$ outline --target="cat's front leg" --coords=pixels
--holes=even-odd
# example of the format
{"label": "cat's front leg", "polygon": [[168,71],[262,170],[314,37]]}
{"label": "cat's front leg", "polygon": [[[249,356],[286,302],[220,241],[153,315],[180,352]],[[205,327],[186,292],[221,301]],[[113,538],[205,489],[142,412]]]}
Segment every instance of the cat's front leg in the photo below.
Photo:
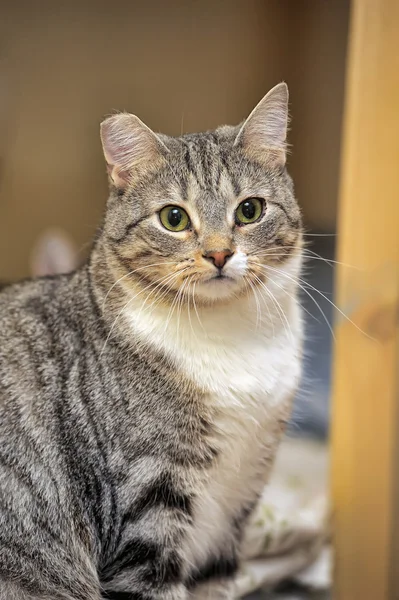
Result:
{"label": "cat's front leg", "polygon": [[150,565],[153,574],[153,578],[144,574],[145,568],[140,571],[140,568],[128,570],[123,576],[116,577],[114,581],[110,584],[102,585],[106,589],[102,597],[107,600],[188,600],[189,596],[187,589],[183,582],[168,581],[168,577],[156,572],[158,565]]}
{"label": "cat's front leg", "polygon": [[222,580],[224,581],[210,582],[199,586],[194,590],[193,590],[190,596],[193,600],[234,600],[236,597],[236,585],[230,580]]}
{"label": "cat's front leg", "polygon": [[[134,565],[116,574],[111,582],[103,582],[102,586],[105,590],[102,597],[108,600],[185,600],[189,598],[187,589],[180,575],[182,561],[175,562],[175,557],[172,558],[173,566],[171,566],[170,559],[163,559],[160,552],[148,559],[144,557],[150,557],[149,548],[144,549],[141,541],[131,540],[131,544],[142,546],[140,550],[143,554],[142,558],[137,561],[137,556],[133,558]],[[173,555],[176,550],[172,550]]]}
{"label": "cat's front leg", "polygon": [[164,600],[188,600],[189,596],[186,588],[181,583],[179,585],[168,591],[158,593],[150,592],[138,592],[122,591],[104,592],[103,599],[106,600],[145,600],[149,599]]}
{"label": "cat's front leg", "polygon": [[100,582],[105,593],[104,597],[113,600],[118,600],[123,598],[135,600],[186,600],[188,593],[185,583],[187,568],[184,550],[185,541],[190,534],[192,526],[192,495],[187,489],[185,477],[179,476],[176,470],[173,474],[166,471],[148,479],[136,492],[130,506],[126,508],[121,516],[121,529],[119,535],[119,541],[115,550],[104,565],[100,567]]}

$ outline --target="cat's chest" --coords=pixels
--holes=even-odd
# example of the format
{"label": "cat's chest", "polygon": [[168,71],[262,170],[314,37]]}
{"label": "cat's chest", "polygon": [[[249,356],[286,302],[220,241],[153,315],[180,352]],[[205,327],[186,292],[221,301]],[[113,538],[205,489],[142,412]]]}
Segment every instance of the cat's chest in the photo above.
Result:
{"label": "cat's chest", "polygon": [[298,382],[300,370],[299,360],[301,339],[299,314],[293,311],[289,330],[282,327],[273,332],[266,326],[257,328],[255,322],[241,323],[234,316],[220,312],[205,322],[206,335],[200,324],[183,315],[178,323],[171,323],[164,335],[159,336],[154,325],[135,321],[135,329],[140,328],[146,338],[167,356],[176,374],[175,381],[190,380],[197,389],[211,416],[211,446],[217,450],[213,467],[192,476],[197,481],[194,508],[192,534],[187,542],[186,552],[191,564],[200,565],[223,543],[228,543],[236,521],[253,503],[263,487],[275,452],[280,420],[287,418],[290,397]]}
{"label": "cat's chest", "polygon": [[288,417],[289,401],[299,377],[299,343],[283,329],[272,339],[259,330],[239,335],[210,336],[206,339],[184,340],[184,348],[176,361],[183,376],[192,379],[202,391],[204,400],[213,415],[212,422],[212,443],[218,452],[213,467],[202,475],[194,507],[193,532],[187,543],[186,551],[191,563],[198,565],[204,564],[210,556],[225,544],[229,544],[237,521],[253,504],[264,485],[274,456],[280,426],[279,421]]}
{"label": "cat's chest", "polygon": [[286,307],[285,321],[269,319],[258,319],[259,315],[250,298],[226,307],[217,305],[201,312],[192,313],[189,306],[180,311],[171,312],[160,308],[149,315],[130,308],[127,314],[129,322],[136,334],[153,348],[160,350],[167,360],[182,378],[190,380],[204,393],[216,400],[236,403],[251,397],[267,397],[270,403],[273,398],[275,389],[284,370],[288,374],[289,368],[297,361],[301,339],[301,325],[298,307],[295,302],[290,302]]}
{"label": "cat's chest", "polygon": [[251,328],[246,330],[234,329],[234,322],[224,327],[218,322],[216,332],[205,335],[186,326],[177,339],[169,338],[164,344],[167,352],[184,378],[192,380],[199,389],[206,394],[207,400],[210,404],[232,409],[232,414],[237,415],[241,407],[243,414],[249,415],[253,409],[256,415],[264,404],[270,407],[278,398],[278,389],[286,384],[291,385],[290,378],[296,376],[299,352],[300,338],[293,334],[295,322],[290,331],[283,329],[271,336],[267,327]]}
{"label": "cat's chest", "polygon": [[218,452],[213,468],[204,475],[195,506],[193,538],[189,541],[187,551],[194,564],[201,564],[222,544],[229,543],[229,535],[233,533],[234,523],[253,504],[264,485],[274,456],[280,426],[279,421],[288,417],[290,396],[297,385],[299,374],[299,362],[297,358],[297,349],[291,344],[276,345],[273,349],[258,338],[240,354],[229,349],[213,348],[203,360],[197,355],[191,366],[191,374],[207,391],[204,398],[214,412],[213,425],[213,440]]}

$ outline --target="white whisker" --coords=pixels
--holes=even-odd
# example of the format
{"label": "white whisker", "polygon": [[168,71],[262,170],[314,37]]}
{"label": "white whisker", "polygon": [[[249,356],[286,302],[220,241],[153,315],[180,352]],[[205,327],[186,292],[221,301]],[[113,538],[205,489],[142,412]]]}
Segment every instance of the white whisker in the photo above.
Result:
{"label": "white whisker", "polygon": [[254,284],[251,282],[250,278],[247,278],[247,281],[251,288],[254,295],[255,300],[256,304],[257,312],[255,329],[257,330],[259,326],[261,315],[261,313],[259,301]]}
{"label": "white whisker", "polygon": [[[271,280],[273,281],[273,285],[275,285],[280,289],[287,295],[296,303],[297,299],[285,289],[282,285],[278,284],[275,280]],[[311,317],[318,322],[319,322],[317,318],[309,311],[303,306],[301,304],[301,309],[305,312]],[[266,267],[260,263],[254,263],[263,268]]]}
{"label": "white whisker", "polygon": [[137,297],[142,293],[152,286],[156,283],[170,277],[170,273],[166,276],[164,276],[148,285],[139,292],[132,297],[128,301],[122,308],[118,313],[109,331],[100,354],[100,358],[103,353],[116,324],[119,318],[130,303]]}
{"label": "white whisker", "polygon": [[[161,289],[160,291],[171,283],[181,275],[181,273],[182,273],[188,269],[188,267],[185,268],[175,273],[170,274],[169,278],[168,278],[160,283],[159,283],[148,293],[141,306],[138,314],[138,318],[140,318],[140,316],[145,305],[149,297],[159,288]],[[158,297],[158,293],[157,293],[155,299],[159,298]],[[168,289],[167,288],[165,293],[167,293]],[[156,301],[154,300],[154,301],[150,306]],[[150,307],[145,307],[148,308]]]}
{"label": "white whisker", "polygon": [[264,283],[257,275],[253,273],[253,275],[256,279],[270,297],[275,304],[282,318],[282,321],[286,329],[287,335],[290,335],[292,340],[295,339],[291,328],[286,315],[280,304],[271,291],[267,287]]}
{"label": "white whisker", "polygon": [[177,334],[179,334],[180,323],[181,315],[182,310],[184,301],[187,284],[189,280],[190,279],[186,279],[182,285],[181,288],[181,292],[178,309],[177,310],[177,318],[178,316],[177,325]]}
{"label": "white whisker", "polygon": [[[198,337],[193,327],[191,316],[190,307],[190,300],[192,295],[193,301],[194,299],[193,293],[191,293],[191,297],[188,293],[188,304],[187,307],[188,313],[188,317],[191,330],[194,336],[198,339]],[[188,290],[188,292],[190,291],[190,287],[194,276],[193,274],[189,279]],[[195,281],[194,284],[195,286]]]}
{"label": "white whisker", "polygon": [[316,300],[304,286],[300,283],[301,281],[307,285],[307,282],[298,277],[294,278],[289,275],[283,271],[269,266],[263,266],[264,269],[269,269],[274,271],[278,274],[286,276],[290,280],[292,281],[309,296],[314,303],[317,307],[324,319],[331,333],[334,340],[335,340],[335,335],[328,319],[320,305]]}
{"label": "white whisker", "polygon": [[164,329],[164,333],[166,333],[167,329],[168,326],[173,314],[178,299],[180,294],[181,289],[179,289],[175,294],[174,298],[171,304],[165,323]]}
{"label": "white whisker", "polygon": [[304,236],[311,237],[338,237],[338,234],[336,233],[308,233],[310,232],[304,233],[303,231],[302,235]]}
{"label": "white whisker", "polygon": [[[160,290],[157,294],[155,298],[148,308],[149,309],[147,310],[152,309],[150,314],[152,313],[161,302],[163,298],[169,294],[170,294],[171,290],[169,286],[170,286],[171,281],[170,281],[162,285]],[[162,291],[164,287],[165,289],[166,290]]]}
{"label": "white whisker", "polygon": [[197,281],[194,282],[193,295],[193,303],[195,312],[199,323],[203,331],[206,333],[203,325],[200,318],[197,307],[195,299],[195,289],[197,282]]}
{"label": "white whisker", "polygon": [[[306,248],[302,249],[302,253],[306,261],[309,260],[319,260],[331,266],[338,265],[356,270],[360,272],[365,271],[362,268],[346,263],[332,259],[328,259],[323,257],[310,249]],[[266,257],[275,258],[288,257],[293,256],[288,252],[278,252],[262,251],[254,254],[255,256],[260,257]],[[287,246],[286,249],[295,248],[295,246]],[[311,256],[306,255],[305,253],[310,253]]]}
{"label": "white whisker", "polygon": [[104,312],[105,304],[109,295],[116,285],[121,281],[127,277],[132,275],[138,271],[148,268],[156,266],[159,266],[167,264],[172,264],[177,265],[176,261],[170,261],[168,262],[161,262],[155,263],[148,265],[142,266],[138,268],[127,273],[114,282],[110,288],[109,289],[104,298],[102,306],[102,309]]}

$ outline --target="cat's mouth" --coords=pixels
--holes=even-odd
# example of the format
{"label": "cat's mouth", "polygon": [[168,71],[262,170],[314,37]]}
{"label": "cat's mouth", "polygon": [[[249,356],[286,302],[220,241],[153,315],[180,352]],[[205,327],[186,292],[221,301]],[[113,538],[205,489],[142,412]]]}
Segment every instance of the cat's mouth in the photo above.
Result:
{"label": "cat's mouth", "polygon": [[248,269],[247,262],[247,258],[245,254],[238,250],[234,254],[229,260],[225,266],[218,268],[214,268],[204,273],[195,286],[195,295],[207,301],[215,301],[219,300],[224,301],[236,296],[246,288],[245,279]]}
{"label": "cat's mouth", "polygon": [[223,300],[228,298],[236,291],[238,282],[236,278],[230,276],[222,272],[222,273],[215,274],[201,281],[196,288],[196,293],[208,300]]}
{"label": "cat's mouth", "polygon": [[217,274],[206,280],[205,279],[205,283],[215,282],[219,283],[220,282],[226,282],[230,281],[231,282],[235,282],[235,279],[221,272]]}

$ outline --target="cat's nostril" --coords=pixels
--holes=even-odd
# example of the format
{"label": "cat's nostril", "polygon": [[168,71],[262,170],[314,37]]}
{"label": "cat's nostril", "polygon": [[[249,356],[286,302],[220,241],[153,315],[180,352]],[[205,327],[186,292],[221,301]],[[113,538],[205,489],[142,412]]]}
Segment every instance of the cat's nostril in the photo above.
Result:
{"label": "cat's nostril", "polygon": [[223,268],[228,259],[233,255],[232,251],[228,249],[223,250],[218,250],[205,252],[203,256],[207,259],[213,262],[217,268]]}

